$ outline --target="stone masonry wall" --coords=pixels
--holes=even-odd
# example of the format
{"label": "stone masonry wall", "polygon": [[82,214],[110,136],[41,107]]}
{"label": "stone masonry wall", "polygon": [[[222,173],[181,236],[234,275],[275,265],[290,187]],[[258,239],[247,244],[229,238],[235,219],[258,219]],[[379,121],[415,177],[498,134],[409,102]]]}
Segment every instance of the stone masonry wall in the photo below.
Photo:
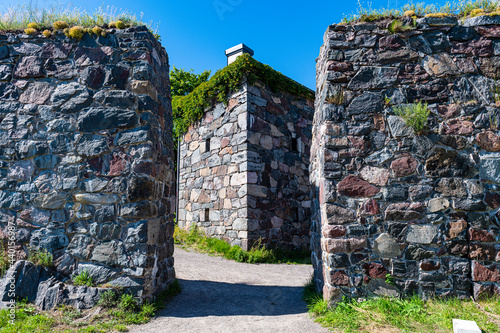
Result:
{"label": "stone masonry wall", "polygon": [[[241,89],[231,96],[227,106],[220,103],[206,112],[202,119],[188,130],[180,144],[179,211],[179,226],[187,228],[195,224],[204,228],[206,234],[223,239],[232,244],[248,249],[260,239],[262,243],[291,248],[307,248],[309,243],[310,187],[308,181],[309,148],[311,137],[311,126],[313,114],[312,103],[285,93],[274,93],[257,81],[254,85],[242,84]],[[295,142],[292,150],[292,137]]]}
{"label": "stone masonry wall", "polygon": [[[498,17],[480,16],[460,23],[453,17],[419,19],[417,28],[408,32],[391,34],[387,30],[387,20],[371,24],[333,25],[328,28],[317,64],[317,94],[311,162],[311,179],[314,185],[312,246],[316,285],[323,288],[325,298],[337,302],[342,296],[363,297],[374,295],[402,296],[417,293],[424,297],[453,295],[462,298],[500,292],[499,235],[500,177],[499,96],[495,79],[500,72],[500,21]],[[431,112],[428,121],[428,132],[417,136],[394,111],[394,107],[421,101],[427,103]]]}
{"label": "stone masonry wall", "polygon": [[173,220],[175,209],[175,182],[168,55],[145,26],[113,31],[104,37],[86,36],[80,41],[67,38],[61,33],[49,38],[8,33],[0,37],[0,238],[6,238],[9,225],[15,224],[17,259],[24,259],[31,250],[47,250],[52,253],[59,279],[65,279],[86,269],[97,284],[129,287],[137,296],[150,297],[165,288],[175,277],[173,265]]}

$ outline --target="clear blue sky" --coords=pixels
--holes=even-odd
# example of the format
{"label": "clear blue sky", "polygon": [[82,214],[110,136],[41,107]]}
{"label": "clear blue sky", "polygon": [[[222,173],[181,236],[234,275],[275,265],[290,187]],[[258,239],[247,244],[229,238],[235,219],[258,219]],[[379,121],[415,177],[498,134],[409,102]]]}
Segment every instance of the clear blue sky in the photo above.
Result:
{"label": "clear blue sky", "polygon": [[[116,1],[86,0],[71,3],[77,7],[90,11],[104,4],[126,9],[139,15],[143,13],[143,20],[147,22],[151,21],[160,23],[158,31],[162,38],[162,43],[169,55],[171,64],[179,68],[192,69],[197,73],[209,68],[213,73],[226,65],[225,49],[244,42],[255,51],[255,58],[310,88],[315,90],[315,60],[318,55],[324,32],[329,24],[339,23],[344,15],[356,12],[358,5],[356,0],[339,1],[315,0],[300,1],[296,0],[283,1],[269,0],[125,0]],[[392,0],[372,0],[371,8],[401,7],[407,2]],[[0,8],[19,2],[14,0],[1,0]],[[55,1],[37,0],[38,5],[51,4]],[[444,5],[444,0],[429,2]],[[363,7],[368,7],[368,1],[362,1]],[[58,1],[59,5],[72,2]]]}

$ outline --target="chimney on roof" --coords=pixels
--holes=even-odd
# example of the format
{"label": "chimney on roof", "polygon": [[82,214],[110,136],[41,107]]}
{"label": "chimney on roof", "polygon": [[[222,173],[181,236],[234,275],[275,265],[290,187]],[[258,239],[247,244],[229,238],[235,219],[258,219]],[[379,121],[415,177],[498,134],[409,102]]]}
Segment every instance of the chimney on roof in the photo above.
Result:
{"label": "chimney on roof", "polygon": [[254,56],[254,51],[244,44],[242,43],[226,50],[225,53],[227,57],[227,66],[235,61],[237,57],[245,53],[250,54],[250,56]]}

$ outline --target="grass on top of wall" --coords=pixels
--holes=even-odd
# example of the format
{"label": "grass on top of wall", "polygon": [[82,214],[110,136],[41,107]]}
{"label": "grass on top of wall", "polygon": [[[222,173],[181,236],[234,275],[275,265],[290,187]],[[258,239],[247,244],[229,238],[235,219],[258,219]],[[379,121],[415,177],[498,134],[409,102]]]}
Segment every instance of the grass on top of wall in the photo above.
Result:
{"label": "grass on top of wall", "polygon": [[390,298],[375,298],[360,302],[346,298],[337,304],[335,308],[328,308],[328,302],[324,301],[321,295],[316,293],[312,281],[304,287],[304,298],[308,305],[309,311],[316,321],[336,332],[350,333],[373,332],[413,332],[444,333],[453,331],[452,319],[474,320],[484,333],[493,332],[500,332],[500,297],[487,299],[476,302],[470,300],[462,301],[455,298],[438,298],[426,301],[416,296],[404,299]]}
{"label": "grass on top of wall", "polygon": [[311,264],[310,251],[289,251],[281,249],[269,249],[259,244],[248,251],[243,250],[240,246],[232,246],[222,240],[215,238],[207,237],[202,230],[196,226],[187,231],[175,226],[174,239],[175,243],[182,247],[192,249],[199,252],[222,256],[227,259],[239,262],[254,263],[268,263],[277,264],[281,263],[292,264]]}
{"label": "grass on top of wall", "polygon": [[35,306],[24,301],[17,301],[15,311],[16,317],[13,326],[9,322],[9,313],[7,309],[0,310],[0,333],[25,333],[80,332],[84,333],[113,332],[124,332],[128,331],[127,325],[138,325],[147,323],[155,316],[159,309],[163,309],[166,303],[182,291],[177,279],[168,289],[158,296],[156,302],[139,304],[130,294],[121,294],[110,291],[104,293],[97,307],[86,310],[79,310],[71,306],[61,305],[52,311],[41,311]]}
{"label": "grass on top of wall", "polygon": [[90,13],[71,5],[66,6],[55,4],[45,6],[41,6],[32,0],[28,2],[20,2],[7,8],[3,7],[0,16],[0,30],[23,30],[27,28],[29,23],[36,23],[40,30],[53,27],[54,22],[62,21],[67,23],[69,27],[76,26],[80,26],[84,28],[91,28],[95,26],[107,26],[112,22],[121,21],[127,26],[132,26],[147,25],[151,27],[152,23],[147,24],[142,21],[142,13],[140,18],[126,10],[121,9],[111,6],[102,7],[97,8],[94,12]]}
{"label": "grass on top of wall", "polygon": [[247,54],[243,54],[236,59],[233,63],[218,71],[211,77],[209,81],[202,83],[189,94],[185,96],[177,96],[173,97],[172,104],[174,123],[174,137],[179,138],[182,134],[186,132],[190,125],[202,118],[204,112],[216,102],[222,102],[227,103],[229,95],[235,92],[240,88],[240,85],[246,78],[250,84],[259,81],[270,87],[272,91],[288,92],[299,98],[303,97],[314,101],[314,92],[270,67],[257,61]]}
{"label": "grass on top of wall", "polygon": [[445,16],[456,16],[460,18],[474,17],[481,15],[500,15],[500,1],[496,0],[462,0],[451,2],[447,2],[443,5],[429,4],[422,2],[415,4],[411,2],[405,5],[401,8],[393,9],[384,8],[378,9],[372,9],[369,1],[366,8],[360,0],[358,0],[358,8],[356,12],[345,16],[342,20],[341,24],[347,24],[353,22],[369,22],[387,18],[400,18],[404,16],[410,16],[414,18],[428,16],[440,17]]}

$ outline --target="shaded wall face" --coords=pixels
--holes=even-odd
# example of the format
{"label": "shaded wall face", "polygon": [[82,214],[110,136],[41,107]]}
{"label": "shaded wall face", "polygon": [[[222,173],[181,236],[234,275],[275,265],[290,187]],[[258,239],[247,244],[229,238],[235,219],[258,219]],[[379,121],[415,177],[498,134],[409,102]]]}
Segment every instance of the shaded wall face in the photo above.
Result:
{"label": "shaded wall face", "polygon": [[0,36],[0,180],[0,227],[3,231],[14,224],[17,236],[16,245],[18,259],[25,258],[29,248],[50,251],[54,256],[56,269],[65,276],[85,270],[92,274],[95,282],[131,286],[139,295],[148,296],[163,288],[174,279],[173,260],[173,220],[175,204],[175,178],[173,158],[172,123],[167,53],[144,26],[111,33],[104,37],[87,36],[79,42],[60,35],[48,38],[9,34]]}
{"label": "shaded wall face", "polygon": [[312,136],[311,132],[312,120],[314,112],[312,102],[302,98],[297,98],[286,93],[272,92],[269,88],[257,84],[249,89],[248,100],[248,161],[247,165],[248,179],[248,220],[250,232],[249,236],[251,243],[260,240],[273,246],[279,246],[291,249],[309,249],[310,209],[309,154]]}
{"label": "shaded wall face", "polygon": [[[486,25],[487,16],[468,20],[461,26],[452,18],[425,18],[419,20],[418,28],[409,32],[391,35],[383,27],[387,22],[349,26],[330,26],[326,33],[317,66],[317,94],[311,162],[311,179],[315,185],[313,207],[313,255],[317,286],[322,287],[326,298],[336,301],[344,295],[355,297],[374,295],[398,296],[416,293],[425,297],[451,295],[465,298],[486,293],[498,293],[498,220],[500,169],[497,95],[495,79],[500,68],[497,47],[498,25]],[[429,104],[428,131],[417,136],[394,111],[394,107],[420,101]],[[392,283],[385,282],[388,275]]]}
{"label": "shaded wall face", "polygon": [[260,239],[264,243],[293,248],[308,247],[309,241],[310,187],[308,181],[309,146],[311,138],[310,126],[313,114],[312,106],[307,101],[284,94],[271,92],[257,82],[253,85],[244,84],[241,90],[231,96],[227,106],[219,104],[206,112],[202,120],[191,127],[180,144],[180,157],[179,226],[187,228],[195,224],[203,228],[207,235],[221,238],[231,243],[247,249]]}
{"label": "shaded wall face", "polygon": [[247,222],[247,195],[245,188],[247,181],[247,175],[246,171],[248,150],[247,145],[247,119],[246,86],[231,96],[227,106],[221,103],[216,104],[213,108],[207,111],[202,119],[189,128],[180,143],[179,182],[179,214],[178,221],[181,228],[189,228],[195,225],[203,228],[207,235],[221,238],[234,245],[239,245],[246,248],[248,235]]}

